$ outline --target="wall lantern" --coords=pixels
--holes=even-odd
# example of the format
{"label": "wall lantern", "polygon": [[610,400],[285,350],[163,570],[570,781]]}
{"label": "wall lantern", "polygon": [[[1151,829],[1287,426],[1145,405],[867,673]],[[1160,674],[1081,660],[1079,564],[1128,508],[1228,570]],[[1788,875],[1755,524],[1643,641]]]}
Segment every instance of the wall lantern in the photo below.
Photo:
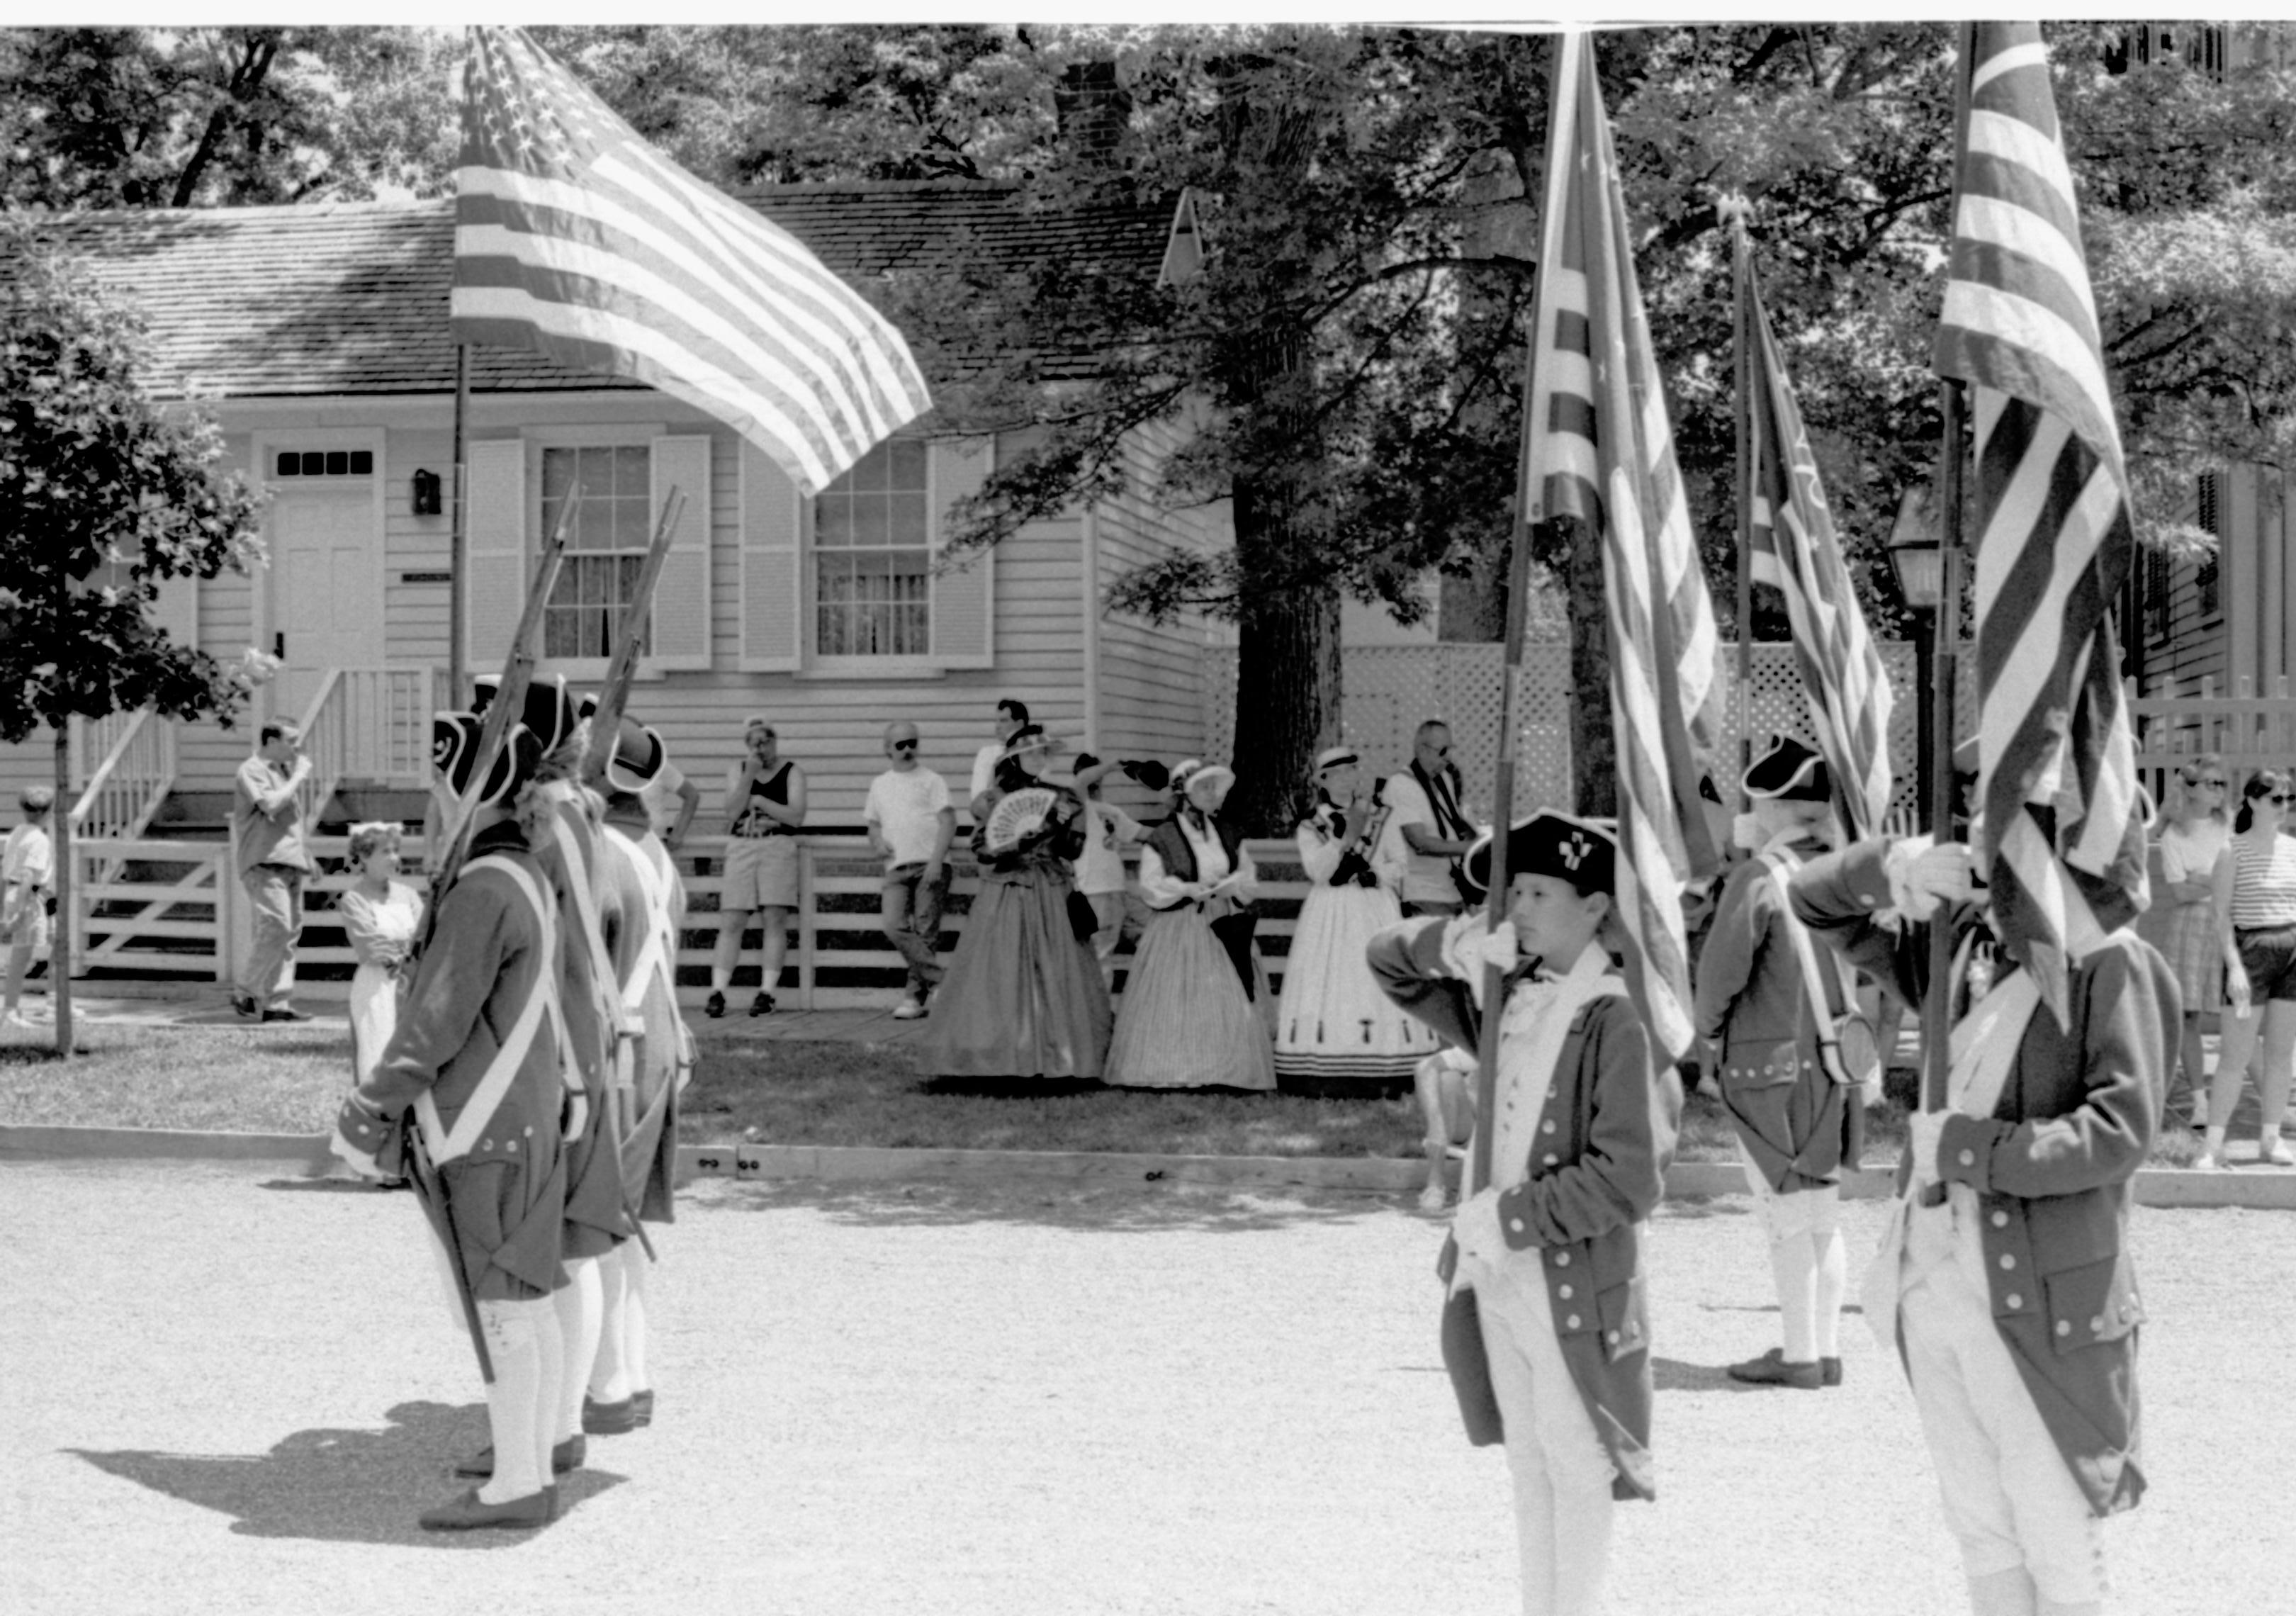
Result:
{"label": "wall lantern", "polygon": [[424,469],[418,469],[413,474],[412,514],[418,516],[437,516],[442,513],[442,483],[439,473]]}

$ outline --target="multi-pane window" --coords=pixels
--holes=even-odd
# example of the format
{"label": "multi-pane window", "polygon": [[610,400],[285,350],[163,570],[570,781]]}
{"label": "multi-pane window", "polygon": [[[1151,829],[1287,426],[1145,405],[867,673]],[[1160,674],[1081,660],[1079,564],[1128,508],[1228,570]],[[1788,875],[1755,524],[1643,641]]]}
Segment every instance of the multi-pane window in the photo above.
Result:
{"label": "multi-pane window", "polygon": [[930,653],[930,550],[926,446],[922,441],[897,439],[879,445],[816,497],[815,507],[816,653],[824,656],[922,656]]}
{"label": "multi-pane window", "polygon": [[564,562],[545,612],[543,655],[546,658],[604,658],[611,656],[623,610],[637,587],[651,537],[651,464],[648,447],[640,445],[546,447],[542,449],[541,532],[554,532],[563,505],[578,487],[582,495],[570,527]]}
{"label": "multi-pane window", "polygon": [[275,454],[273,470],[275,478],[372,476],[373,457],[372,450],[280,450]]}

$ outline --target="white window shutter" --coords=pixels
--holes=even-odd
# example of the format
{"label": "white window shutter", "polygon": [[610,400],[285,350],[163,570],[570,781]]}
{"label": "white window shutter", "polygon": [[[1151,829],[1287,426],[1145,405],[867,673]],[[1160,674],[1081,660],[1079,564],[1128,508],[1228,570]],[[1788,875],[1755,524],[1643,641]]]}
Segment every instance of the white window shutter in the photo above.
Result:
{"label": "white window shutter", "polygon": [[931,592],[931,632],[934,662],[946,669],[988,668],[994,665],[994,550],[975,550],[964,556],[960,570],[940,570],[942,534],[949,529],[951,505],[978,492],[993,469],[995,439],[985,437],[936,439],[930,445],[930,478],[935,570]]}
{"label": "white window shutter", "polygon": [[466,529],[465,647],[472,670],[480,675],[499,670],[508,655],[511,639],[523,611],[529,585],[525,502],[526,444],[521,439],[472,441],[467,447],[468,509]]}
{"label": "white window shutter", "polygon": [[791,479],[755,445],[743,440],[740,457],[741,553],[741,633],[738,667],[744,671],[797,671],[802,665],[801,495]]}
{"label": "white window shutter", "polygon": [[684,489],[685,503],[659,576],[652,603],[650,642],[644,660],[655,669],[708,669],[710,666],[710,609],[709,554],[711,529],[710,439],[706,435],[658,437],[651,441],[652,509],[657,524],[673,487]]}

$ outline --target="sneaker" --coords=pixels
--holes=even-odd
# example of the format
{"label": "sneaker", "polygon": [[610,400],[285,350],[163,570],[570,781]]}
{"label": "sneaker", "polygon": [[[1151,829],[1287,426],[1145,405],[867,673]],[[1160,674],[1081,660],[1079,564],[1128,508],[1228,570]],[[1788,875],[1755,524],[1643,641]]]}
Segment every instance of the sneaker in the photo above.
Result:
{"label": "sneaker", "polygon": [[705,1002],[705,1014],[711,1019],[722,1018],[726,1011],[726,998],[722,991],[713,990],[709,995]]}
{"label": "sneaker", "polygon": [[2284,1142],[2276,1138],[2267,1148],[2259,1144],[2259,1161],[2262,1164],[2278,1167],[2296,1167],[2296,1155]]}
{"label": "sneaker", "polygon": [[2205,1172],[2217,1172],[2226,1170],[2226,1164],[2217,1153],[2204,1150],[2192,1162],[2192,1170]]}
{"label": "sneaker", "polygon": [[769,1014],[775,1011],[775,1003],[772,993],[760,990],[751,1000],[749,1014],[753,1017]]}
{"label": "sneaker", "polygon": [[908,1021],[922,1018],[927,1013],[924,1006],[914,996],[904,998],[891,1013],[892,1019]]}
{"label": "sneaker", "polygon": [[12,1029],[33,1030],[35,1025],[30,1019],[18,1011],[11,1010],[0,1018],[0,1025]]}
{"label": "sneaker", "polygon": [[260,1007],[251,996],[235,993],[231,997],[231,1007],[236,1014],[244,1019],[258,1020],[260,1014]]}
{"label": "sneaker", "polygon": [[1802,1390],[1818,1390],[1824,1385],[1823,1370],[1817,1362],[1789,1363],[1784,1359],[1781,1348],[1772,1348],[1759,1358],[1726,1366],[1726,1373],[1732,1379],[1747,1384],[1779,1386]]}

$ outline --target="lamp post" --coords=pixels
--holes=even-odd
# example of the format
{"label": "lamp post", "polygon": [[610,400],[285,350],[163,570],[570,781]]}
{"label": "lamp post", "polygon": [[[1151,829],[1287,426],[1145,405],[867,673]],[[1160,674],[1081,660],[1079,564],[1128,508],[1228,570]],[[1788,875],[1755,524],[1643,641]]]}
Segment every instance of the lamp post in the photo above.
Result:
{"label": "lamp post", "polygon": [[1936,619],[1943,592],[1943,554],[1930,514],[1927,487],[1918,483],[1908,488],[1900,504],[1887,551],[1903,598],[1914,613],[1916,662],[1916,783],[1919,822],[1925,832],[1934,832],[1932,744],[1934,665],[1936,655]]}

